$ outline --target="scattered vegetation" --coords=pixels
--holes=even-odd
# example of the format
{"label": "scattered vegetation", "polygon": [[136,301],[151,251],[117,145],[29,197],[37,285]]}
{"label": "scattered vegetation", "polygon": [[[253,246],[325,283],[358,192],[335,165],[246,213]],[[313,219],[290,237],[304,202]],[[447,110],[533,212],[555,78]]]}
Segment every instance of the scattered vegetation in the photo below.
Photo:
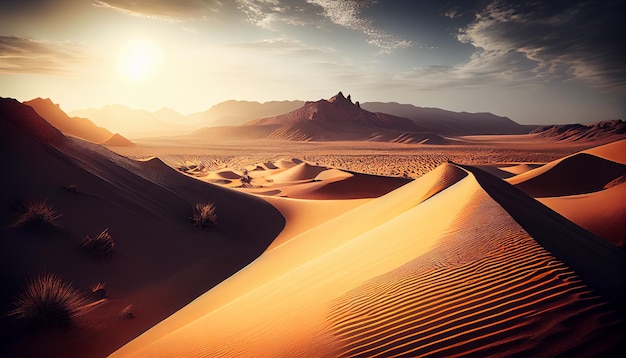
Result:
{"label": "scattered vegetation", "polygon": [[40,201],[30,201],[23,207],[23,211],[14,222],[11,226],[18,228],[29,228],[45,230],[58,229],[61,227],[57,220],[62,215],[57,213],[54,209],[53,205],[49,204],[47,200]]}
{"label": "scattered vegetation", "polygon": [[89,253],[94,256],[104,258],[109,258],[112,256],[114,247],[114,242],[111,236],[108,231],[108,228],[105,228],[99,235],[95,237],[86,236],[82,243],[82,247]]}
{"label": "scattered vegetation", "polygon": [[242,177],[240,179],[241,183],[243,187],[250,187],[251,185],[252,178],[249,175],[249,171],[246,169],[244,169]]}
{"label": "scattered vegetation", "polygon": [[62,189],[71,193],[78,193],[78,189],[77,185],[73,184],[69,184],[71,185],[64,186]]}
{"label": "scattered vegetation", "polygon": [[206,227],[212,227],[217,225],[217,221],[216,208],[213,203],[197,203],[194,208],[193,214],[191,218],[194,221],[195,225],[203,228]]}
{"label": "scattered vegetation", "polygon": [[86,305],[86,299],[68,283],[64,282],[59,275],[47,273],[45,273],[28,282],[24,291],[19,294],[14,302],[15,308],[9,313],[17,318],[26,320],[30,322],[53,325],[69,325],[73,319],[82,311]]}
{"label": "scattered vegetation", "polygon": [[99,282],[97,283],[93,283],[90,287],[91,294],[91,298],[95,301],[98,301],[106,298],[106,287],[105,283]]}
{"label": "scattered vegetation", "polygon": [[133,311],[133,306],[132,304],[128,304],[120,313],[120,317],[123,319],[134,319],[135,317],[135,315]]}

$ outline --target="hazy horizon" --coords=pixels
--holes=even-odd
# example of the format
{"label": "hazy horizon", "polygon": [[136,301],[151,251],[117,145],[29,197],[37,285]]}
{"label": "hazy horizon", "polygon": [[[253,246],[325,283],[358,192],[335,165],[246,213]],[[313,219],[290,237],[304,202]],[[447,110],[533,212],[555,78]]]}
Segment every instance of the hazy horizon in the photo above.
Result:
{"label": "hazy horizon", "polygon": [[18,2],[0,0],[0,96],[26,101],[38,97],[49,98],[68,112],[114,104],[153,112],[166,107],[185,115],[202,111],[227,100],[266,102],[290,100],[312,101],[327,98],[340,91],[361,102],[394,102],[461,112],[489,112],[525,124],[585,123],[626,117],[626,54],[618,35],[624,28],[620,17],[625,7],[621,1],[610,1],[599,4],[591,1],[515,3],[511,1],[431,2],[408,3],[404,1],[240,0],[231,2],[209,1],[136,1],[102,0],[85,2],[29,0]]}

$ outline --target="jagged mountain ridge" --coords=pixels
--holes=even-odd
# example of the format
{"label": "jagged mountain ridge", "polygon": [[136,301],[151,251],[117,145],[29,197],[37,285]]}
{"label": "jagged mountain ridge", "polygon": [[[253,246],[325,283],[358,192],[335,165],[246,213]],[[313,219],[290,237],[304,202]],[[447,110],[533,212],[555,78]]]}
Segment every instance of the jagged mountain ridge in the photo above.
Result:
{"label": "jagged mountain ridge", "polygon": [[382,113],[373,113],[363,109],[358,102],[353,103],[350,96],[346,97],[341,92],[327,100],[323,99],[313,102],[306,102],[302,107],[282,115],[255,120],[240,127],[206,128],[194,133],[195,136],[211,138],[226,134],[230,139],[276,139],[296,141],[343,141],[360,140],[411,143],[443,143],[448,140],[433,133],[405,118]]}
{"label": "jagged mountain ridge", "polygon": [[31,107],[43,118],[53,126],[65,134],[77,137],[96,143],[103,143],[111,138],[115,135],[105,128],[98,126],[90,120],[86,118],[76,117],[70,117],[61,109],[59,104],[55,104],[48,98],[44,99],[39,97],[22,103]]}

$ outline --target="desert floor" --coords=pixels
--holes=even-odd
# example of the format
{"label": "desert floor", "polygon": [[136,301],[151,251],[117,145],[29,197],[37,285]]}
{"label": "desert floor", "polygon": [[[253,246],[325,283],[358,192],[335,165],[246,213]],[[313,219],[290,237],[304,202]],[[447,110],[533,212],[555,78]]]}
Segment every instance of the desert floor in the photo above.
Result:
{"label": "desert floor", "polygon": [[[352,356],[425,355],[596,354],[616,351],[623,340],[623,297],[624,273],[608,278],[606,272],[624,269],[626,140],[595,148],[605,142],[557,142],[523,135],[461,137],[457,144],[436,146],[362,142],[303,143],[268,141],[214,143],[178,138],[135,139],[136,146],[108,146],[108,151],[75,140],[56,146],[65,156],[82,163],[71,182],[58,170],[68,164],[41,149],[35,154],[52,174],[43,180],[37,173],[42,169],[26,153],[36,147],[23,139],[24,154],[8,161],[29,180],[12,179],[19,190],[5,194],[7,203],[26,196],[36,188],[62,211],[64,228],[53,242],[44,242],[41,233],[9,229],[8,213],[3,222],[4,273],[9,283],[7,291],[19,288],[21,279],[44,269],[56,268],[81,288],[97,277],[107,284],[108,297],[79,319],[77,328],[31,332],[24,327],[8,328],[14,339],[8,352],[23,356],[47,354],[51,356],[245,356]],[[112,261],[95,262],[71,248],[103,218],[120,240]],[[207,236],[188,223],[188,207],[197,201],[216,201],[222,220]],[[58,254],[54,260],[40,254],[22,261],[39,244]],[[132,304],[136,319],[120,319],[119,313]],[[78,196],[57,188],[78,183]],[[86,217],[81,205],[91,205],[94,214]],[[27,243],[8,243],[18,239]]]}

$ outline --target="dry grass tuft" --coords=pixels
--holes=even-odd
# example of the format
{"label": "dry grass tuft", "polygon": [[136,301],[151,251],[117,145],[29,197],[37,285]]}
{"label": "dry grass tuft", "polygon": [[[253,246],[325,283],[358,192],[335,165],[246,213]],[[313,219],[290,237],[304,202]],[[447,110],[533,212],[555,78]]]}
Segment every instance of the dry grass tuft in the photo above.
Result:
{"label": "dry grass tuft", "polygon": [[54,209],[53,205],[49,204],[47,200],[43,200],[41,201],[31,201],[27,203],[22,214],[19,216],[11,226],[18,228],[29,228],[46,230],[54,229],[58,229],[62,226],[56,220],[63,215],[57,213]]}
{"label": "dry grass tuft", "polygon": [[96,282],[98,283],[94,283],[90,286],[90,290],[91,294],[90,297],[95,301],[103,300],[103,299],[107,298],[106,291],[106,287],[105,283],[101,282]]}
{"label": "dry grass tuft", "polygon": [[94,256],[104,258],[109,258],[112,256],[114,247],[114,242],[111,236],[108,232],[108,228],[105,228],[99,235],[95,237],[86,236],[82,243],[82,247],[89,253]]}
{"label": "dry grass tuft", "polygon": [[71,193],[78,193],[78,189],[77,185],[73,184],[69,184],[71,185],[65,186],[62,189]]}
{"label": "dry grass tuft", "polygon": [[16,317],[30,322],[54,325],[69,325],[73,319],[86,307],[86,299],[68,283],[64,282],[59,275],[47,273],[45,273],[28,282],[26,288],[17,297],[14,302],[15,307],[9,314]]}
{"label": "dry grass tuft", "polygon": [[135,315],[133,311],[133,306],[132,304],[128,304],[120,313],[120,317],[123,319],[134,319],[135,317]]}
{"label": "dry grass tuft", "polygon": [[194,208],[193,214],[191,218],[197,226],[204,228],[205,227],[212,227],[217,225],[217,221],[216,208],[213,203],[197,203]]}

